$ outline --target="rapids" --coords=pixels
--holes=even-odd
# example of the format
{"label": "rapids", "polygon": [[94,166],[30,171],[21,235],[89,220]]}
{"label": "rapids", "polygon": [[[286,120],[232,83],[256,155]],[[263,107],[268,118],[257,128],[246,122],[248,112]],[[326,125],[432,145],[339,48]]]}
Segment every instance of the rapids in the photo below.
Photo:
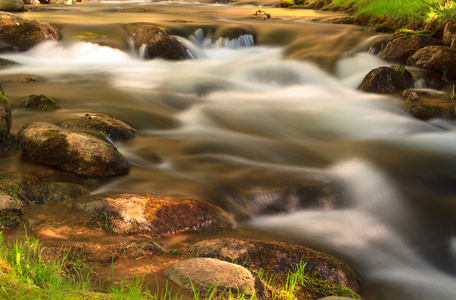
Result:
{"label": "rapids", "polygon": [[[360,271],[364,284],[362,295],[367,299],[456,299],[456,239],[454,229],[456,190],[456,130],[453,122],[441,120],[421,121],[409,116],[398,97],[362,93],[356,90],[364,75],[373,68],[389,64],[369,52],[367,41],[382,38],[355,26],[314,23],[311,19],[338,16],[330,13],[273,8],[269,2],[240,2],[236,5],[181,1],[156,2],[95,1],[72,6],[41,6],[23,15],[59,25],[63,36],[61,41],[47,41],[24,53],[4,54],[0,56],[20,63],[0,70],[0,75],[29,74],[40,76],[46,80],[28,84],[2,83],[13,108],[13,134],[26,122],[39,121],[57,122],[74,113],[101,112],[117,117],[138,130],[139,137],[114,144],[130,161],[132,169],[129,174],[108,180],[92,193],[115,191],[195,195],[219,205],[239,218],[239,228],[257,230],[281,240],[314,247],[344,258]],[[241,197],[244,189],[259,187],[265,194],[258,197],[259,201],[267,201],[268,184],[279,182],[291,187],[301,181],[338,185],[337,202],[323,208],[299,209],[264,215],[251,214],[238,205],[236,197]],[[144,61],[128,44],[122,24],[146,22],[161,26],[177,36],[188,48],[192,59],[176,62],[157,60]],[[75,177],[28,161],[15,152],[0,156],[0,167],[3,172],[20,171],[65,181],[79,181]],[[53,112],[34,112],[21,108],[22,101],[31,93],[48,95],[66,109]],[[247,32],[238,39],[222,35],[235,27]],[[259,8],[272,14],[270,21],[252,16]],[[89,31],[93,40],[84,38]]]}

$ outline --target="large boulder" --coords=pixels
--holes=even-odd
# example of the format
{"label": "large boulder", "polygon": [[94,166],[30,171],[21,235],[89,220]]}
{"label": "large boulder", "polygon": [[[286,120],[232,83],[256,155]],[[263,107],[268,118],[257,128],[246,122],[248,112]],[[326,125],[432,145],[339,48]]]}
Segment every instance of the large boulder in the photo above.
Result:
{"label": "large boulder", "polygon": [[395,93],[400,92],[411,87],[413,82],[413,78],[410,72],[403,67],[397,65],[390,67],[380,67],[370,71],[365,77],[358,88],[360,90],[365,92],[378,93]]}
{"label": "large boulder", "polygon": [[1,0],[0,3],[0,11],[24,11],[24,1],[22,0]]}
{"label": "large boulder", "polygon": [[214,258],[230,262],[236,262],[248,266],[256,273],[259,269],[271,271],[273,273],[287,273],[293,270],[301,263],[306,263],[305,269],[311,272],[316,272],[329,282],[344,286],[356,292],[360,291],[360,279],[352,267],[340,260],[327,254],[305,247],[278,242],[242,239],[235,239],[227,238],[202,241],[192,246],[188,251],[195,254],[199,257],[207,257]]}
{"label": "large boulder", "polygon": [[408,58],[417,51],[422,48],[427,46],[436,45],[441,45],[442,42],[429,36],[423,35],[406,35],[394,39],[388,43],[385,49],[381,55],[384,59],[397,62],[403,64],[405,64]]}
{"label": "large boulder", "polygon": [[79,114],[64,120],[58,125],[63,128],[80,129],[92,130],[96,132],[94,133],[101,132],[109,138],[113,140],[124,140],[136,136],[136,130],[127,124],[115,118],[109,116],[105,114],[97,113],[87,113],[85,114]]}
{"label": "large boulder", "polygon": [[174,196],[168,196],[125,194],[100,194],[86,198],[76,204],[76,207],[92,214],[94,220],[97,226],[107,231],[123,235],[140,233],[148,235],[152,237],[158,237],[183,232],[206,229],[211,230],[229,229],[233,227],[231,217],[217,207],[201,200]]}
{"label": "large boulder", "polygon": [[161,58],[169,60],[182,60],[188,58],[185,46],[174,37],[170,36],[165,30],[151,25],[143,25],[139,26],[131,26],[127,28],[129,35],[133,41],[136,50],[143,52],[144,59],[148,59]]}
{"label": "large boulder", "polygon": [[429,46],[423,48],[419,50],[408,59],[407,64],[409,65],[416,66],[420,68],[432,71],[449,79],[456,79],[456,48],[453,48],[445,46]]}
{"label": "large boulder", "polygon": [[27,19],[18,15],[4,12],[0,12],[0,49],[2,52],[11,51],[25,51],[31,48],[40,42],[46,40],[58,40],[60,36],[57,30],[48,23],[40,21]]}
{"label": "large boulder", "polygon": [[0,93],[0,139],[6,138],[9,134],[12,123],[12,115],[11,106],[9,100],[2,94],[4,93]]}
{"label": "large boulder", "polygon": [[49,123],[41,122],[35,122],[24,125],[18,132],[18,142],[23,153],[28,156],[34,161],[53,166],[79,175],[94,176],[113,176],[129,172],[130,166],[126,159],[114,146],[91,135],[79,133],[71,132]]}
{"label": "large boulder", "polygon": [[254,294],[258,296],[264,293],[264,286],[250,271],[243,267],[232,263],[210,258],[193,258],[182,261],[174,265],[169,269],[165,273],[171,280],[183,288],[191,291],[195,290],[198,292],[207,293],[215,289],[220,293],[224,293],[227,300],[229,293],[236,295],[242,294],[247,297],[251,298]]}

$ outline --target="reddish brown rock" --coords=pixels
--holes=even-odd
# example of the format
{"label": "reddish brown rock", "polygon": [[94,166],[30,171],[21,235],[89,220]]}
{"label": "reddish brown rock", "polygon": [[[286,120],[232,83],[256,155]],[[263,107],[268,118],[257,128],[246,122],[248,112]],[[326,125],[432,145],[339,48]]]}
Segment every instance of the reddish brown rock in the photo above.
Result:
{"label": "reddish brown rock", "polygon": [[17,136],[20,147],[23,153],[28,156],[34,161],[42,163],[62,169],[79,175],[94,176],[112,176],[122,174],[128,172],[131,167],[125,157],[112,145],[90,135],[71,132],[49,123],[41,122],[25,124],[19,131]]}
{"label": "reddish brown rock", "polygon": [[408,58],[420,49],[427,46],[436,45],[442,45],[441,41],[425,35],[407,35],[405,36],[399,37],[389,42],[386,47],[382,54],[382,58],[400,63],[405,64]]}
{"label": "reddish brown rock", "polygon": [[198,230],[214,230],[229,229],[233,227],[231,217],[217,207],[201,200],[174,196],[141,195],[131,194],[101,194],[89,197],[75,206],[78,208],[87,211],[93,214],[94,219],[99,226],[108,231],[123,235],[139,233],[145,234],[155,237],[183,232]]}
{"label": "reddish brown rock", "polygon": [[449,79],[456,79],[456,48],[453,48],[445,46],[429,46],[421,49],[414,54],[408,59],[407,64],[435,72],[440,75]]}

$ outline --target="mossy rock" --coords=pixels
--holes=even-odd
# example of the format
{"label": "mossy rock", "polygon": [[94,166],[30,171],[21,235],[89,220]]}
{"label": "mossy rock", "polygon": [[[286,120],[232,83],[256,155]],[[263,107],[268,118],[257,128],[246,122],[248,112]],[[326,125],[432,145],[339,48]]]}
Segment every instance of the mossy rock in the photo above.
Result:
{"label": "mossy rock", "polygon": [[128,34],[132,39],[137,50],[142,47],[146,48],[144,52],[144,59],[149,59],[160,58],[170,60],[182,60],[188,58],[185,46],[175,38],[171,36],[163,29],[150,25],[129,25],[127,28]]}
{"label": "mossy rock", "polygon": [[306,247],[277,242],[246,239],[235,239],[227,238],[202,241],[192,246],[188,251],[195,254],[199,257],[209,257],[245,265],[256,273],[260,269],[276,274],[282,274],[285,279],[287,274],[295,269],[299,264],[306,263],[305,269],[312,273],[316,273],[328,282],[346,287],[356,292],[360,291],[360,280],[355,270],[350,266],[344,262],[332,256]]}
{"label": "mossy rock", "polygon": [[75,129],[84,129],[93,130],[95,134],[101,134],[113,140],[123,140],[131,138],[136,136],[136,130],[127,124],[115,118],[109,116],[105,114],[97,113],[87,113],[85,114],[79,114],[73,117],[67,119],[61,122],[59,126],[66,129],[70,128]]}
{"label": "mossy rock", "polygon": [[428,120],[435,117],[442,117],[442,113],[438,108],[423,102],[422,101],[418,99],[414,101],[410,98],[405,99],[405,105],[407,110],[415,117],[418,119],[423,120]]}
{"label": "mossy rock", "polygon": [[0,1],[0,11],[23,11],[25,10],[24,5],[24,1],[20,0],[4,0]]}
{"label": "mossy rock", "polygon": [[16,173],[4,173],[0,174],[0,188],[1,192],[10,196],[25,206],[33,204],[37,205],[45,203],[52,193],[49,184],[45,181],[39,178],[29,174],[14,172]]}
{"label": "mossy rock", "polygon": [[75,174],[89,176],[112,176],[126,173],[130,170],[130,165],[124,156],[112,145],[90,135],[72,132],[69,131],[52,124],[43,122],[35,122],[24,125],[18,132],[18,142],[22,152],[34,161],[52,166]]}
{"label": "mossy rock", "polygon": [[9,136],[10,131],[12,123],[12,115],[11,106],[9,100],[2,94],[4,93],[0,93],[0,139],[4,139]]}
{"label": "mossy rock", "polygon": [[389,67],[380,67],[370,71],[365,77],[358,88],[360,90],[365,92],[378,93],[395,93],[400,92],[411,87],[413,82],[413,78],[410,72],[400,65]]}
{"label": "mossy rock", "polygon": [[0,76],[0,82],[3,83],[22,84],[26,84],[40,82],[44,81],[44,78],[35,75],[23,74],[14,74],[10,75]]}
{"label": "mossy rock", "polygon": [[96,225],[106,231],[122,235],[141,233],[156,238],[162,236],[183,232],[199,230],[221,230],[233,228],[232,220],[229,215],[217,207],[201,200],[189,198],[173,196],[168,196],[125,194],[101,194],[91,196],[82,200],[76,204],[76,207],[92,214]]}
{"label": "mossy rock", "polygon": [[26,108],[45,111],[49,111],[54,110],[61,109],[62,107],[56,103],[53,99],[43,94],[38,95],[34,94],[32,94],[25,100],[24,105]]}
{"label": "mossy rock", "polygon": [[4,193],[0,193],[0,227],[10,227],[19,225],[21,222],[21,216],[23,215],[23,211],[19,201],[8,195]]}
{"label": "mossy rock", "polygon": [[46,40],[58,40],[60,36],[57,30],[49,24],[47,23],[35,20],[30,20],[20,16],[10,13],[0,12],[0,42],[2,42],[4,46],[8,45],[19,51],[25,51],[36,45],[40,42]]}

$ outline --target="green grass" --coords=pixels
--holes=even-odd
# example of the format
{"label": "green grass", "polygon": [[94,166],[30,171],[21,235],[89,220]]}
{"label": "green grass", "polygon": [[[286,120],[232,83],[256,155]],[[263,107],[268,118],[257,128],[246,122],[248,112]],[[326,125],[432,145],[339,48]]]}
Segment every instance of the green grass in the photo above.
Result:
{"label": "green grass", "polygon": [[456,16],[456,1],[428,0],[332,0],[332,4],[339,5],[348,8],[354,8],[357,14],[365,13],[366,14],[376,16],[390,16],[407,19],[411,21],[416,20],[429,21],[433,20],[442,21],[446,21]]}
{"label": "green grass", "polygon": [[23,241],[17,240],[11,243],[5,242],[1,231],[0,234],[0,299],[31,299],[57,299],[61,300],[72,299],[123,299],[180,300],[179,296],[166,286],[160,294],[153,294],[147,288],[143,277],[138,276],[133,281],[123,280],[119,283],[108,287],[108,292],[100,292],[102,283],[93,282],[91,278],[91,270],[86,266],[84,255],[74,250],[62,249],[57,250],[41,247],[38,239],[29,238],[27,235]]}

